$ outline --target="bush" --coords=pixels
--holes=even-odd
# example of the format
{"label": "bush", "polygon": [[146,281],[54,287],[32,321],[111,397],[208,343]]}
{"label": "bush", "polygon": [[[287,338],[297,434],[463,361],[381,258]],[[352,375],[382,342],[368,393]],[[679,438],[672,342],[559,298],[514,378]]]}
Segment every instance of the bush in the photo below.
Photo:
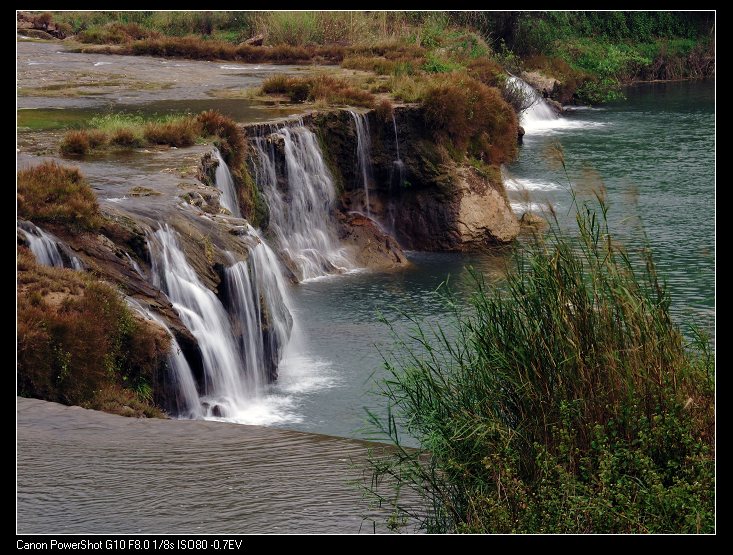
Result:
{"label": "bush", "polygon": [[210,110],[200,113],[197,119],[204,133],[211,136],[217,136],[219,139],[219,149],[228,165],[235,170],[240,168],[243,164],[246,146],[245,140],[243,134],[232,119],[225,116],[214,110]]}
{"label": "bush", "polygon": [[117,146],[132,148],[137,148],[142,147],[144,143],[142,138],[130,128],[121,127],[114,130],[110,139],[110,143]]}
{"label": "bush", "polygon": [[62,166],[52,161],[46,161],[36,166],[19,171],[17,175],[18,207],[18,216],[36,222],[50,222],[62,224],[75,229],[96,229],[101,222],[96,198],[90,186],[77,168]]}
{"label": "bush", "polygon": [[195,118],[189,117],[183,117],[160,122],[151,122],[145,125],[143,133],[146,140],[152,144],[167,145],[177,147],[184,147],[193,145],[200,134],[200,128]]}
{"label": "bush", "polygon": [[458,152],[466,152],[479,159],[495,164],[500,164],[511,160],[516,154],[517,118],[513,109],[503,99],[499,91],[475,80],[460,74],[452,74],[443,81],[437,82],[427,93],[423,102],[426,125],[434,131],[438,140],[449,141]]}
{"label": "bush", "polygon": [[288,96],[291,101],[296,102],[308,101],[357,106],[374,107],[376,100],[374,95],[369,92],[351,86],[347,81],[325,75],[321,75],[310,77],[290,77],[279,75],[275,75],[264,81],[261,90],[264,94],[282,94]]}
{"label": "bush", "polygon": [[164,362],[170,345],[168,335],[162,330],[145,329],[133,316],[116,291],[108,285],[93,281],[88,275],[71,270],[37,265],[29,252],[19,251],[18,329],[18,394],[62,403],[110,410],[110,388],[117,389],[118,412],[133,399],[138,407],[132,413],[158,417],[162,413],[127,388],[143,390],[154,382],[155,374]]}
{"label": "bush", "polygon": [[[411,337],[417,344],[400,339],[386,366],[390,376],[380,384],[390,406],[386,419],[371,415],[372,423],[397,446],[390,451],[371,455],[371,494],[395,507],[394,523],[411,516],[430,532],[571,533],[707,533],[715,531],[714,364],[708,339],[698,332],[689,346],[669,314],[670,298],[657,275],[650,252],[634,258],[612,240],[606,221],[606,208],[577,207],[578,239],[563,236],[555,225],[550,241],[536,235],[515,257],[504,285],[488,287],[477,274],[470,309],[448,292],[445,299],[454,310],[455,329],[428,334],[418,327]],[[420,441],[421,449],[407,450],[399,444],[406,432]]]}
{"label": "bush", "polygon": [[60,150],[63,155],[72,156],[82,156],[87,154],[90,148],[89,135],[84,131],[70,131],[65,134],[60,145]]}

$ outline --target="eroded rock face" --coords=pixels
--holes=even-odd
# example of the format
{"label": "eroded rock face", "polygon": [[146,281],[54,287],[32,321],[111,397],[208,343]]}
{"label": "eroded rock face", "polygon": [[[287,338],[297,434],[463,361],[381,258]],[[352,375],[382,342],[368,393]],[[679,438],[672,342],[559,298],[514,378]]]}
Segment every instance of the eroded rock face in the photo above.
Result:
{"label": "eroded rock face", "polygon": [[[489,167],[490,173],[485,175],[470,166],[456,163],[444,148],[436,144],[419,108],[412,106],[395,107],[395,119],[382,120],[375,112],[368,113],[372,158],[371,179],[369,183],[369,211],[382,227],[390,231],[402,247],[415,250],[442,251],[483,249],[512,241],[519,232],[519,224],[508,203],[498,168]],[[356,150],[357,139],[352,118],[346,110],[319,114],[307,120],[320,135],[327,150],[325,154],[336,181],[342,190],[340,198],[343,213],[356,212],[367,213],[362,174],[357,171]]]}
{"label": "eroded rock face", "polygon": [[462,248],[479,248],[493,244],[507,243],[513,240],[519,233],[519,224],[505,197],[500,191],[493,187],[472,168],[461,167],[455,172],[458,179],[457,184],[461,191],[456,224],[460,237]]}

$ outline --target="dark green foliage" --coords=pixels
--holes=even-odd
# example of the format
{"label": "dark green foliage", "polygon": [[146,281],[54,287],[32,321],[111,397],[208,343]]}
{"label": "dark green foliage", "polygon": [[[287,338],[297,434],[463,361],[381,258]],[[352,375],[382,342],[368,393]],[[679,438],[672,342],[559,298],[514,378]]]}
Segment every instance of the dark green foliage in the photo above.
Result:
{"label": "dark green foliage", "polygon": [[[657,276],[650,252],[634,258],[611,239],[602,202],[600,208],[578,207],[578,239],[570,239],[555,230],[548,240],[536,236],[519,253],[503,287],[490,287],[477,275],[469,310],[448,292],[445,298],[455,310],[455,329],[428,334],[417,324],[409,340],[399,340],[395,353],[386,363],[389,375],[380,386],[391,407],[385,419],[372,415],[372,423],[398,447],[392,452],[372,454],[370,493],[388,503],[396,500],[396,522],[412,517],[430,532],[527,532],[532,533],[713,532],[715,508],[714,413],[714,365],[707,338],[700,335],[688,346],[669,314],[669,296]],[[412,450],[399,447],[399,437],[406,432],[418,439],[423,449]]]}

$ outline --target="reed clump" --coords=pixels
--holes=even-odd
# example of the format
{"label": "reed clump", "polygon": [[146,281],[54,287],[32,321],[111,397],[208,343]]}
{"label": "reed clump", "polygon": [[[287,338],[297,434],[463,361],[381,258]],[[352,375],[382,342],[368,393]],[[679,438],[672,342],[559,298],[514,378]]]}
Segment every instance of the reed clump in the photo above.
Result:
{"label": "reed clump", "polygon": [[[630,253],[611,239],[603,202],[577,206],[578,237],[563,235],[555,222],[548,238],[536,236],[518,251],[504,285],[488,286],[480,275],[474,275],[475,293],[467,307],[446,290],[445,299],[454,309],[455,326],[430,333],[417,321],[410,337],[398,338],[394,352],[385,362],[388,374],[380,389],[390,405],[385,418],[371,414],[372,425],[397,446],[390,451],[374,452],[370,461],[368,492],[394,508],[393,525],[411,520],[431,532],[570,533],[701,533],[715,530],[714,363],[708,339],[698,331],[687,341],[669,313],[670,297],[656,270],[651,252]],[[400,444],[405,432],[420,441],[421,449],[411,451]]]}

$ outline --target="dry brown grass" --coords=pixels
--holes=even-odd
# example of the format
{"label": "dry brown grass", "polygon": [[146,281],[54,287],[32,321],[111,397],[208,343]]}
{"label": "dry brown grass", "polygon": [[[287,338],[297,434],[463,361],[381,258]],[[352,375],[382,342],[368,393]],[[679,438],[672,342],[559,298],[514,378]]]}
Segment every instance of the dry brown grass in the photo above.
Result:
{"label": "dry brown grass", "polygon": [[245,141],[242,133],[237,126],[234,120],[214,110],[210,110],[201,113],[197,117],[197,121],[201,128],[203,133],[210,136],[215,136],[219,138],[219,150],[229,166],[235,169],[240,168],[244,160],[245,150]]}
{"label": "dry brown grass", "polygon": [[279,94],[287,96],[292,102],[302,102],[307,101],[324,103],[334,105],[347,105],[369,107],[373,107],[377,101],[374,95],[369,92],[355,87],[345,80],[325,75],[321,75],[310,77],[292,77],[277,75],[266,80],[263,84],[261,89],[264,94]]}
{"label": "dry brown grass", "polygon": [[61,142],[60,147],[61,153],[67,156],[82,156],[88,153],[90,147],[89,134],[85,131],[68,131],[65,135]]}
{"label": "dry brown grass", "polygon": [[434,85],[426,94],[424,102],[426,124],[433,130],[438,140],[448,140],[456,151],[465,152],[484,162],[499,164],[512,160],[517,153],[517,117],[513,109],[502,98],[500,91],[461,74],[449,74]]}
{"label": "dry brown grass", "polygon": [[33,167],[19,171],[17,175],[18,216],[37,222],[45,221],[62,224],[73,229],[96,229],[101,222],[96,198],[90,186],[77,168],[62,166],[50,160]]}
{"label": "dry brown grass", "polygon": [[[63,268],[52,268],[38,265],[28,250],[22,247],[18,252],[18,393],[53,401],[108,410],[108,405],[127,406],[137,413],[157,417],[162,413],[152,405],[149,393],[155,374],[165,359],[170,345],[168,335],[162,330],[145,329],[143,324],[134,318],[117,291],[107,284],[95,281],[90,275]],[[110,391],[116,391],[115,402]]]}
{"label": "dry brown grass", "polygon": [[194,145],[201,132],[200,126],[195,118],[190,117],[161,122],[151,122],[145,125],[143,132],[143,136],[149,143],[161,145],[167,145],[177,147],[184,147]]}
{"label": "dry brown grass", "polygon": [[338,63],[343,59],[345,50],[341,45],[307,46],[297,46],[285,44],[257,47],[246,45],[235,45],[227,42],[216,40],[204,40],[197,36],[188,36],[184,37],[164,37],[152,38],[136,41],[129,44],[123,51],[135,55],[148,55],[168,57],[178,57],[195,59],[240,61],[250,63],[261,63],[266,62],[280,64],[295,64],[309,62]]}

